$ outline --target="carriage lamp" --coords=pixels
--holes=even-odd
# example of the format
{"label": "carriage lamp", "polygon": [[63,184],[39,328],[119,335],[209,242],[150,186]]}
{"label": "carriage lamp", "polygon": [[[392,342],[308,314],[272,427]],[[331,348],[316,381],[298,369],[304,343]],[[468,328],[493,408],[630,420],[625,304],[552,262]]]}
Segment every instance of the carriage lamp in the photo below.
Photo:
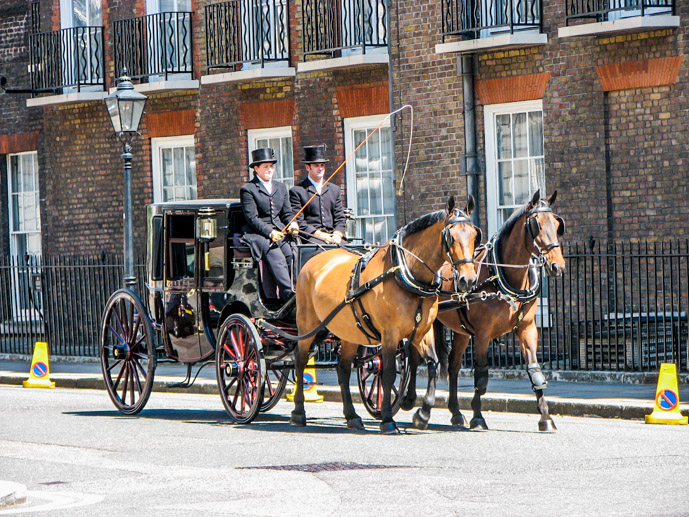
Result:
{"label": "carriage lamp", "polygon": [[110,117],[115,134],[123,145],[124,177],[124,281],[125,287],[133,288],[136,282],[134,271],[133,246],[133,217],[131,191],[132,143],[139,135],[138,128],[143,114],[147,96],[135,91],[133,85],[124,68],[115,91],[104,99],[106,108]]}
{"label": "carriage lamp", "polygon": [[217,222],[215,218],[216,213],[214,209],[204,207],[199,210],[199,217],[196,222],[196,234],[198,239],[200,240],[209,242],[217,238]]}

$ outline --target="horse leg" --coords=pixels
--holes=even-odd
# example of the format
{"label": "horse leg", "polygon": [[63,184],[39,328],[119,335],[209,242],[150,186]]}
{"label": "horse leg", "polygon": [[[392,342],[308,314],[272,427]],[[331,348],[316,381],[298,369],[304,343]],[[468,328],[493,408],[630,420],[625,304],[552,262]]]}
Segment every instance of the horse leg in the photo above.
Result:
{"label": "horse leg", "polygon": [[356,430],[365,430],[362,420],[356,412],[352,402],[350,386],[350,380],[352,368],[352,363],[358,349],[358,346],[351,343],[341,342],[340,357],[336,368],[343,404],[343,412],[346,419],[348,428]]}
{"label": "horse leg", "polygon": [[527,373],[537,400],[537,407],[541,416],[538,425],[539,431],[550,432],[558,430],[549,413],[549,409],[543,391],[547,386],[547,382],[538,362],[537,354],[538,338],[538,331],[535,323],[531,323],[518,331],[518,337],[522,346],[522,350],[524,358],[527,364]]}
{"label": "horse leg", "polygon": [[426,393],[424,397],[422,407],[417,410],[412,419],[414,426],[418,429],[427,429],[431,410],[435,402],[435,398],[437,379],[437,361],[431,358],[427,359],[428,379],[428,384]]}
{"label": "horse leg", "polygon": [[302,341],[299,341],[294,353],[295,355],[295,370],[296,384],[294,390],[294,398],[295,408],[291,414],[290,424],[301,427],[306,426],[306,419],[304,403],[305,401],[303,390],[303,375],[308,359],[310,348],[313,338]]}
{"label": "horse leg", "polygon": [[410,370],[410,376],[406,392],[400,404],[400,409],[407,411],[413,409],[416,403],[417,394],[416,389],[416,384],[417,370],[420,357],[417,349],[409,345],[408,349]]}
{"label": "horse leg", "polygon": [[470,422],[470,429],[488,430],[488,427],[482,415],[481,408],[482,407],[481,398],[486,392],[489,378],[489,368],[487,364],[488,344],[488,340],[479,341],[475,335],[474,342],[476,350],[476,358],[474,368],[474,395],[472,399],[471,406],[473,412],[473,416]]}
{"label": "horse leg", "polygon": [[391,395],[392,387],[396,378],[395,357],[396,359],[397,346],[396,342],[391,343],[384,340],[381,344],[382,350],[382,382],[383,394],[381,404],[381,415],[380,432],[383,434],[398,434],[399,431],[393,419],[392,414]]}
{"label": "horse leg", "polygon": [[448,404],[448,408],[451,413],[451,424],[454,426],[467,427],[467,420],[461,412],[458,401],[458,378],[462,363],[462,359],[470,341],[470,337],[466,335],[455,332],[450,355],[450,362],[448,370],[449,395]]}

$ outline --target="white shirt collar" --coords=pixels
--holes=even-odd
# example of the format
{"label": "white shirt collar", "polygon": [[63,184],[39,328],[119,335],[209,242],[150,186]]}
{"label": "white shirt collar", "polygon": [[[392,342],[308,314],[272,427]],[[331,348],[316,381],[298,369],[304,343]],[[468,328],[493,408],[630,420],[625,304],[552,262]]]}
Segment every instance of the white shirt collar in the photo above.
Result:
{"label": "white shirt collar", "polygon": [[263,180],[257,175],[258,176],[256,176],[261,184],[265,187],[269,194],[273,193],[272,192],[272,181],[267,182]]}
{"label": "white shirt collar", "polygon": [[323,187],[323,183],[322,179],[319,183],[317,183],[309,176],[307,176],[309,180],[314,186],[319,194],[320,194]]}

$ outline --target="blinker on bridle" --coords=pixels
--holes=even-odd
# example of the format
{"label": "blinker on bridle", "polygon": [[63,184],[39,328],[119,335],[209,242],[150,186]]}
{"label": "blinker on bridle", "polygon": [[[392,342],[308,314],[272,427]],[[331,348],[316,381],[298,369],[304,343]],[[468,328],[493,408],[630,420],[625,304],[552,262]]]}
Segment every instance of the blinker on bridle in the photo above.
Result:
{"label": "blinker on bridle", "polygon": [[479,246],[482,239],[482,234],[481,229],[473,224],[473,222],[463,211],[455,209],[454,212],[453,217],[446,222],[442,231],[442,240],[445,251],[453,268],[460,264],[469,263],[474,263],[473,257],[456,260],[453,260],[450,254],[450,250],[453,243],[454,239],[451,233],[451,228],[457,224],[463,223],[471,225],[477,232],[475,239],[475,248]]}
{"label": "blinker on bridle", "polygon": [[[537,244],[536,239],[540,233],[541,227],[536,214],[539,213],[553,213],[551,207],[542,207],[531,209],[528,213],[525,225],[536,249],[538,250],[539,256],[543,256],[553,249],[561,246],[560,242],[550,243],[542,248]],[[565,234],[565,221],[559,216],[554,214],[554,218],[558,221],[557,235],[560,237]]]}

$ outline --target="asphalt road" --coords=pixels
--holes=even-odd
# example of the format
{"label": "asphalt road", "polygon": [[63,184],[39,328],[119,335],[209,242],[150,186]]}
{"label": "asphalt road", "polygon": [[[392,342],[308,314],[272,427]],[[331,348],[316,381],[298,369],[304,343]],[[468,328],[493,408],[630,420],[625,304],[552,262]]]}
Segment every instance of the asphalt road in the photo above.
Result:
{"label": "asphalt road", "polygon": [[397,417],[402,433],[397,436],[379,436],[376,423],[358,406],[368,431],[347,431],[337,402],[307,405],[308,427],[295,429],[288,422],[292,404],[284,402],[246,427],[230,424],[217,395],[155,393],[140,416],[126,417],[116,412],[105,391],[57,389],[43,390],[1,385],[0,390],[0,480],[21,483],[27,487],[27,504],[0,510],[0,515],[29,514],[58,516],[219,515],[293,516],[516,515],[625,515],[689,515],[689,453],[688,426],[653,426],[637,421],[590,418],[558,417],[556,434],[538,433],[536,415],[491,412],[486,415],[492,429],[485,432],[460,431],[450,427],[448,418],[437,418],[427,431],[410,429],[411,413],[400,412]]}

